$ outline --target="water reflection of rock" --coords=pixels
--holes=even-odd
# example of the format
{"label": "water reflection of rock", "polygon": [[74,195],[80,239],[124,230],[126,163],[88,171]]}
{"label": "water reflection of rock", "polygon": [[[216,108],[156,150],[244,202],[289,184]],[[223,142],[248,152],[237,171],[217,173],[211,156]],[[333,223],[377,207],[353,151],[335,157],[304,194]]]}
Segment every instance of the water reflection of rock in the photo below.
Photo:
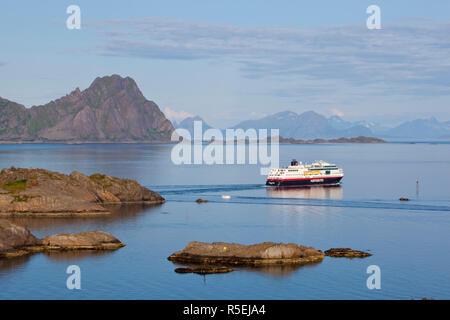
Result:
{"label": "water reflection of rock", "polygon": [[301,187],[297,188],[291,187],[286,188],[281,187],[267,188],[267,196],[274,198],[284,198],[319,199],[343,199],[343,187],[339,186],[335,186],[321,187],[317,186],[315,187]]}
{"label": "water reflection of rock", "polygon": [[[315,263],[310,263],[302,265],[289,264],[283,265],[271,265],[252,267],[233,267],[235,272],[248,272],[259,273],[266,276],[276,278],[280,278],[289,276],[303,268],[307,268],[314,267],[322,262],[317,262]],[[216,267],[219,265],[213,264],[215,265],[204,264],[206,265],[192,264],[185,264],[181,263],[173,262],[176,266],[192,268],[205,267],[209,267],[211,266]]]}
{"label": "water reflection of rock", "polygon": [[46,251],[42,253],[51,260],[57,262],[71,262],[79,260],[83,260],[89,258],[95,258],[110,255],[115,253],[108,250],[71,250],[69,251]]}
{"label": "water reflection of rock", "polygon": [[148,211],[156,210],[160,205],[136,204],[123,204],[121,205],[105,205],[105,207],[112,213],[108,215],[85,217],[8,217],[6,219],[14,223],[32,230],[35,231],[50,229],[58,229],[59,226],[62,227],[74,225],[94,224],[99,222],[106,225],[112,224],[123,223],[129,220],[137,219],[144,214],[151,214]]}
{"label": "water reflection of rock", "polygon": [[316,263],[311,263],[303,265],[276,265],[262,266],[255,268],[250,268],[246,267],[242,268],[236,268],[236,271],[257,272],[269,277],[278,278],[289,276],[294,273],[301,269],[315,267],[322,262],[318,262]]}
{"label": "water reflection of rock", "polygon": [[[31,259],[32,255],[33,254],[29,254],[27,255],[21,256],[9,259],[9,258],[4,259],[0,259],[0,271],[15,271],[22,265],[26,263]],[[0,272],[0,277],[4,274],[7,276],[10,273],[2,273]]]}

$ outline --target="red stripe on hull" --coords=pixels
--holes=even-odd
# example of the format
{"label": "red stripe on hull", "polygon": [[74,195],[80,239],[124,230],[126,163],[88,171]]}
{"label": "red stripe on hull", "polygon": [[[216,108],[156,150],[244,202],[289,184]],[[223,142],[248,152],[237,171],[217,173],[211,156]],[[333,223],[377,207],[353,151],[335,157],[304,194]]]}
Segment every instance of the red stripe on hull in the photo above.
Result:
{"label": "red stripe on hull", "polygon": [[267,179],[266,185],[271,186],[315,186],[334,185],[339,184],[343,177],[329,177],[325,178],[319,177],[311,178],[289,179]]}
{"label": "red stripe on hull", "polygon": [[336,187],[341,185],[341,182],[337,182],[335,183],[322,183],[302,185],[279,185],[269,186],[272,188],[301,188],[318,187],[328,186],[331,187]]}

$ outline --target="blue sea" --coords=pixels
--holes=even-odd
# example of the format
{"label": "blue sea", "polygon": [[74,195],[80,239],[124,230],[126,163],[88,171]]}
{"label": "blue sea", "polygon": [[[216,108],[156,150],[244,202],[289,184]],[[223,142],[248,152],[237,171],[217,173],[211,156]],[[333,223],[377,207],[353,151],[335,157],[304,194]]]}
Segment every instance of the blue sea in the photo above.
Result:
{"label": "blue sea", "polygon": [[[98,230],[109,232],[125,243],[126,247],[110,252],[77,252],[41,253],[13,259],[0,260],[0,299],[419,299],[423,298],[450,299],[450,143],[441,141],[397,141],[385,144],[346,144],[280,145],[280,165],[288,165],[291,159],[307,162],[322,160],[335,163],[344,169],[345,176],[340,187],[318,187],[299,189],[272,189],[266,187],[258,165],[174,165],[171,160],[172,144],[97,144],[75,145],[41,144],[0,145],[0,167],[42,168],[65,173],[76,171],[86,174],[103,173],[123,178],[130,178],[162,194],[168,201],[160,206],[126,205],[109,216],[86,218],[17,218],[9,220],[28,227],[38,237],[59,233]],[[326,258],[320,263],[303,267],[237,268],[233,273],[212,275],[178,274],[173,271],[177,267],[166,258],[194,240],[210,242],[217,241],[251,244],[267,241],[296,243],[324,250],[334,247],[346,247],[371,252],[372,256],[364,259]],[[81,272],[81,290],[68,290],[66,268],[71,265],[79,265]],[[366,284],[368,276],[367,267],[377,265],[381,272],[381,289],[369,290]],[[208,199],[208,203],[196,204],[197,198]],[[410,198],[408,202],[399,201],[400,196]],[[223,199],[221,195],[229,195],[231,199]]]}

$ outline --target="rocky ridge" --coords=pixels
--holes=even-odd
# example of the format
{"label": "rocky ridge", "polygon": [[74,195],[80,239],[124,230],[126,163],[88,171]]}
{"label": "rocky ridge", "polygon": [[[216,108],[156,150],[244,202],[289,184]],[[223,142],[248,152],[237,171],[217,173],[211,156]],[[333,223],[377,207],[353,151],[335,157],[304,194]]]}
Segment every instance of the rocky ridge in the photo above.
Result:
{"label": "rocky ridge", "polygon": [[137,203],[158,204],[165,202],[165,199],[158,194],[138,184],[135,180],[123,179],[101,174],[95,174],[88,176],[75,171],[68,175],[43,169],[8,168],[0,171],[0,216],[20,216],[29,215],[33,216],[84,215],[109,214],[109,210],[103,206],[107,204]]}

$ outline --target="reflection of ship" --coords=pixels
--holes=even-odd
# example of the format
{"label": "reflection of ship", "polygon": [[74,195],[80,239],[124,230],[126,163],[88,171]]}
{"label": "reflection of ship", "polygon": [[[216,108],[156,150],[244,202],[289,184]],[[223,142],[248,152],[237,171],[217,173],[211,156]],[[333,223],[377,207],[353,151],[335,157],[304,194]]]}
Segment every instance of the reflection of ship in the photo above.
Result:
{"label": "reflection of ship", "polygon": [[311,199],[343,199],[343,188],[339,185],[334,186],[327,186],[311,188],[289,188],[279,187],[267,188],[267,195],[272,198]]}
{"label": "reflection of ship", "polygon": [[292,187],[315,186],[338,185],[343,177],[343,170],[335,165],[322,161],[318,161],[311,164],[299,164],[296,160],[292,160],[291,165],[286,168],[275,168],[271,170],[267,179],[266,185],[271,186],[285,186]]}

